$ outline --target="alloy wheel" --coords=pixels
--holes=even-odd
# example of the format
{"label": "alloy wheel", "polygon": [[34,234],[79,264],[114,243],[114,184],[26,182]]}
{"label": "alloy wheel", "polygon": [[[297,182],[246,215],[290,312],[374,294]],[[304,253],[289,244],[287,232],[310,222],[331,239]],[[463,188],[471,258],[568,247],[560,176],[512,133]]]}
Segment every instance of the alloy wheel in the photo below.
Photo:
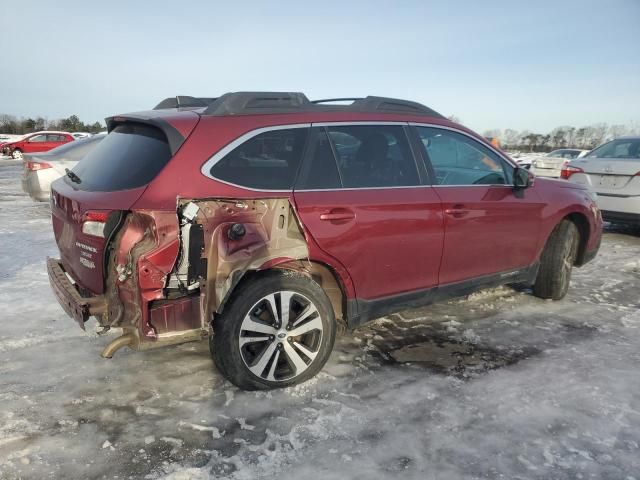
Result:
{"label": "alloy wheel", "polygon": [[323,322],[318,310],[311,300],[299,293],[292,291],[279,291],[266,295],[254,304],[245,316],[240,327],[239,346],[243,362],[254,375],[265,380],[273,382],[286,381],[299,376],[312,364],[319,351],[323,334]]}

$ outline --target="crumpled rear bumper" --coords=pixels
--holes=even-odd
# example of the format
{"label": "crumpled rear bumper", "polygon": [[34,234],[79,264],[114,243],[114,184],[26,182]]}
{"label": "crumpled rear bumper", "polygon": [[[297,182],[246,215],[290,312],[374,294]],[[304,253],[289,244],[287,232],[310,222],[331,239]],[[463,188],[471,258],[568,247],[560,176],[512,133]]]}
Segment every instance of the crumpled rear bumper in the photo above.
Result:
{"label": "crumpled rear bumper", "polygon": [[47,269],[51,287],[59,303],[66,313],[78,323],[82,329],[85,329],[84,324],[89,317],[104,314],[107,309],[107,304],[106,299],[102,296],[83,297],[75,286],[68,277],[59,259],[47,258]]}

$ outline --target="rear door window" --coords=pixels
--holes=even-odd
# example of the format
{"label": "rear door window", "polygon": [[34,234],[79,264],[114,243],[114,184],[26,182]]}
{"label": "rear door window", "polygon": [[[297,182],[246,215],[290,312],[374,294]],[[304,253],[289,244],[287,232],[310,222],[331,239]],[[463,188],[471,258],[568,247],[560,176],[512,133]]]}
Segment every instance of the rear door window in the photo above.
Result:
{"label": "rear door window", "polygon": [[80,163],[73,168],[73,172],[79,177],[81,183],[73,183],[70,178],[64,176],[64,181],[78,189],[93,191],[115,191],[136,188],[146,185],[158,174],[171,158],[171,151],[166,137],[162,131],[155,127],[148,125],[136,123],[125,123],[117,126],[104,138],[97,147],[89,152]]}
{"label": "rear door window", "polygon": [[341,187],[341,181],[331,143],[325,129],[321,127],[313,127],[311,133],[306,158],[300,173],[296,188],[298,190],[329,189],[336,189]]}
{"label": "rear door window", "polygon": [[305,128],[290,128],[270,130],[259,134],[249,139],[234,149],[214,164],[210,171],[211,176],[222,181],[244,187],[267,190],[291,190],[302,158],[309,129]]}
{"label": "rear door window", "polygon": [[337,157],[337,161],[344,188],[359,188],[413,186],[421,185],[414,159],[403,127],[399,125],[351,125],[347,126],[327,126],[327,131]]}

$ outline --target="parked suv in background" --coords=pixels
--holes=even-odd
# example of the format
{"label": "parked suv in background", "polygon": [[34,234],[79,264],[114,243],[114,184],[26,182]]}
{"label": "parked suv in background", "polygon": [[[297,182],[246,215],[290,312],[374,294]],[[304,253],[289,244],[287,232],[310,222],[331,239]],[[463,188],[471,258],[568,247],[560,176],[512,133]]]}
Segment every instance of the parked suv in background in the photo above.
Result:
{"label": "parked suv in background", "polygon": [[534,178],[481,137],[424,106],[413,102],[377,97],[354,99],[350,106],[310,100],[301,93],[228,93],[217,99],[178,98],[165,100],[153,111],[119,115],[107,119],[109,135],[67,175],[52,185],[52,223],[62,259],[48,259],[49,279],[62,307],[82,326],[93,315],[104,329],[121,326],[124,334],[107,345],[102,355],[109,358],[120,346],[143,349],[209,337],[212,356],[221,374],[243,389],[267,389],[295,384],[313,377],[328,360],[339,326],[352,328],[387,314],[506,283],[526,282],[540,298],[562,299],[566,294],[572,268],[593,259],[599,247],[602,224],[599,211],[588,190],[572,183]]}
{"label": "parked suv in background", "polygon": [[5,155],[11,156],[15,159],[22,159],[23,153],[45,152],[69,142],[74,141],[74,137],[70,134],[66,132],[46,131],[41,131],[27,135],[16,141],[5,144],[4,149]]}

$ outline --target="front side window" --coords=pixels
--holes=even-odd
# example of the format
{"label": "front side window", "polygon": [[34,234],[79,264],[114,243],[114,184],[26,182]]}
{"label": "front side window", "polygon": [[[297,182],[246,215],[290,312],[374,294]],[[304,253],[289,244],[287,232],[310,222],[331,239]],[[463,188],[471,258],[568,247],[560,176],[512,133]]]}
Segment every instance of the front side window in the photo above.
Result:
{"label": "front side window", "polygon": [[46,142],[47,140],[47,136],[43,134],[39,135],[36,135],[30,138],[29,139],[29,143],[35,143]]}
{"label": "front side window", "polygon": [[434,170],[437,185],[500,185],[512,183],[512,167],[508,165],[496,154],[478,142],[462,134],[447,130],[429,127],[416,127],[419,137]]}
{"label": "front side window", "polygon": [[272,190],[291,190],[302,157],[309,128],[292,128],[267,131],[252,137],[230,152],[213,165],[210,171],[211,176],[223,181],[249,188]]}
{"label": "front side window", "polygon": [[415,162],[403,127],[398,125],[355,125],[353,126],[328,126],[327,131],[336,153],[338,165],[344,188],[392,187],[421,185]]}

